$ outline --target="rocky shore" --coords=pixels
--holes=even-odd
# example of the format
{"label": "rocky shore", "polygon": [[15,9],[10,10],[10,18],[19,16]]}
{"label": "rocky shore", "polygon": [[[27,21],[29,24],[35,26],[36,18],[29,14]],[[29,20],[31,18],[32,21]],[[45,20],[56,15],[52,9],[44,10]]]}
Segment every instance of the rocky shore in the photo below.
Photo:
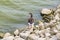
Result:
{"label": "rocky shore", "polygon": [[28,28],[28,26],[23,30],[16,29],[13,33],[15,34],[6,33],[4,34],[2,39],[0,40],[60,40],[60,6],[59,4],[56,8],[52,9],[48,9],[46,8],[42,9],[40,14],[41,14],[43,20],[41,21],[40,19],[38,25],[34,25],[30,28]]}

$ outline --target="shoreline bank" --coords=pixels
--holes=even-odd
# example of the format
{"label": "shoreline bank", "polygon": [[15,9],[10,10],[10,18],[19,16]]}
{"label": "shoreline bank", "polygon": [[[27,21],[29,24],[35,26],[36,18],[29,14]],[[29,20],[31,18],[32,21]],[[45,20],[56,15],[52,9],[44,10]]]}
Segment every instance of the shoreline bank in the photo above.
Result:
{"label": "shoreline bank", "polygon": [[60,40],[60,25],[59,27],[60,23],[60,5],[58,6],[56,7],[58,8],[53,9],[49,9],[45,8],[41,10],[41,14],[43,21],[39,20],[39,23],[36,25],[31,26],[31,28],[28,28],[28,25],[25,29],[25,27],[21,29],[15,29],[17,30],[13,32],[13,34],[8,33],[8,32],[4,34],[3,39],[1,40],[6,40],[4,39],[9,40]]}

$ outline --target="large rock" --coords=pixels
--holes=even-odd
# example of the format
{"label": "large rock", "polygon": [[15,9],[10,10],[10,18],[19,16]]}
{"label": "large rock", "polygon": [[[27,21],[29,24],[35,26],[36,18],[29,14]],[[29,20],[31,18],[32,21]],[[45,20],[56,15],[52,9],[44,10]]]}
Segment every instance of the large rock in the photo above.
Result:
{"label": "large rock", "polygon": [[54,34],[54,36],[53,36],[48,40],[57,40],[57,38]]}
{"label": "large rock", "polygon": [[31,40],[38,40],[39,36],[38,36],[35,34],[30,34],[28,39]]}
{"label": "large rock", "polygon": [[58,5],[57,8],[60,9],[60,5]]}
{"label": "large rock", "polygon": [[54,30],[51,30],[55,33],[58,33],[58,31],[56,27],[51,28]]}
{"label": "large rock", "polygon": [[57,13],[59,17],[60,13],[60,9],[57,9],[54,14],[55,14],[56,17]]}
{"label": "large rock", "polygon": [[5,33],[0,33],[0,38],[3,38],[4,34]]}
{"label": "large rock", "polygon": [[13,40],[14,38],[14,36],[9,36],[2,39],[3,40]]}
{"label": "large rock", "polygon": [[50,14],[52,11],[49,9],[45,8],[43,9],[42,9],[41,13],[44,14]]}
{"label": "large rock", "polygon": [[28,30],[30,31],[25,31],[20,33],[20,36],[25,39],[29,36],[32,31],[33,30]]}
{"label": "large rock", "polygon": [[25,40],[19,36],[15,36],[14,39],[15,40]]}
{"label": "large rock", "polygon": [[44,28],[44,23],[41,21],[39,21],[39,28],[43,30]]}
{"label": "large rock", "polygon": [[25,39],[29,36],[32,31],[33,33],[33,28],[29,29],[31,30],[24,31],[20,33],[20,36]]}
{"label": "large rock", "polygon": [[46,40],[46,38],[38,38],[38,40]]}
{"label": "large rock", "polygon": [[59,16],[60,16],[58,13],[57,15],[56,13],[55,20],[59,21],[60,20]]}
{"label": "large rock", "polygon": [[9,37],[11,34],[9,33],[5,33],[4,37],[3,38]]}
{"label": "large rock", "polygon": [[44,8],[46,9],[42,9],[41,14],[42,18],[44,21],[45,22],[50,22],[54,17],[54,11],[51,9]]}
{"label": "large rock", "polygon": [[20,36],[25,39],[31,34],[29,33],[20,33]]}
{"label": "large rock", "polygon": [[59,39],[60,40],[60,32],[56,34],[57,39]]}
{"label": "large rock", "polygon": [[44,37],[45,29],[43,30],[39,30],[41,31],[38,30],[33,31],[36,32],[34,33],[40,36],[40,37]]}
{"label": "large rock", "polygon": [[60,30],[60,24],[58,25],[56,25],[57,30]]}
{"label": "large rock", "polygon": [[14,33],[15,36],[19,35],[19,30],[17,28],[16,31]]}
{"label": "large rock", "polygon": [[50,37],[51,36],[50,32],[50,28],[47,28],[45,31],[45,37]]}

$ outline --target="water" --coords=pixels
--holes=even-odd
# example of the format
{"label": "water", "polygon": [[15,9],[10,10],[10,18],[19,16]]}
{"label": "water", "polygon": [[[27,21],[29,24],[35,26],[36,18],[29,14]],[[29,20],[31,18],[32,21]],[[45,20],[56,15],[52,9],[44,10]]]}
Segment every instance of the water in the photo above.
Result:
{"label": "water", "polygon": [[27,24],[27,20],[29,16],[28,17],[29,14],[27,13],[32,12],[34,16],[34,18],[36,22],[41,19],[40,13],[40,9],[43,8],[53,8],[57,6],[59,3],[60,5],[60,0],[0,0],[0,32],[12,32],[13,31],[17,28],[25,27]]}

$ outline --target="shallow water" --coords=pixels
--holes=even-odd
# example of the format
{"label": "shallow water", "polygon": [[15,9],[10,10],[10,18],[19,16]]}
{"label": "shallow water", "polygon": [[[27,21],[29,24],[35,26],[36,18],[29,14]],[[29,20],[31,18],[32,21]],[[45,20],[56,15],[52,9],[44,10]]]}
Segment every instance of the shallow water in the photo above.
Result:
{"label": "shallow water", "polygon": [[13,29],[13,31],[17,28],[25,27],[27,24],[27,20],[29,16],[28,17],[29,14],[27,13],[32,12],[34,16],[34,18],[36,22],[41,19],[40,13],[40,9],[43,8],[53,8],[57,6],[59,3],[60,5],[60,0],[0,0],[0,32],[12,32]]}

